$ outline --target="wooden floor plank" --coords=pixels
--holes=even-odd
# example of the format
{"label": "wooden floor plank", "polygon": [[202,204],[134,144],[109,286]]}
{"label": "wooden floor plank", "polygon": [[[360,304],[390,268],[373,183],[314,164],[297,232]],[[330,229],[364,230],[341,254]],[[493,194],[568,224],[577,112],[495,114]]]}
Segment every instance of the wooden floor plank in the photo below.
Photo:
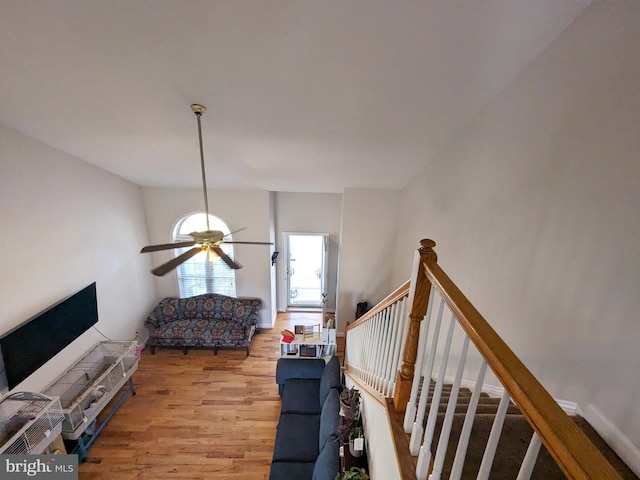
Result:
{"label": "wooden floor plank", "polygon": [[291,312],[278,315],[275,329],[264,329],[256,336],[249,358],[240,350],[219,350],[217,357],[209,350],[191,350],[184,356],[181,350],[157,349],[155,356],[144,351],[134,378],[137,395],[128,397],[89,450],[88,461],[79,465],[80,480],[142,480],[169,479],[264,480],[268,479],[277,422],[279,417],[280,401],[275,382],[275,369],[279,353],[280,329],[292,329],[295,324],[318,324],[322,318],[321,313]]}

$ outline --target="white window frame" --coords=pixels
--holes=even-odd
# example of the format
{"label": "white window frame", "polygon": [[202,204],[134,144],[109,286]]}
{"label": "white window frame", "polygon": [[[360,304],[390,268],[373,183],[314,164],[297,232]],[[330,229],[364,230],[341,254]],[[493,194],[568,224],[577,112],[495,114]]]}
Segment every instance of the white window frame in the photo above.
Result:
{"label": "white window frame", "polygon": [[[213,256],[205,252],[201,252],[180,265],[176,269],[179,294],[181,298],[189,297],[206,293],[216,293],[236,297],[236,281],[235,270],[231,268],[217,256]],[[177,221],[173,233],[173,240],[177,242],[194,240],[188,233],[206,230],[206,218],[204,212],[196,212],[184,216]],[[210,214],[209,223],[211,230],[218,230],[223,232],[226,240],[232,240],[229,227],[220,219]],[[234,257],[234,249],[232,244],[223,244],[219,246],[233,261]],[[193,247],[187,247],[173,250],[176,257]]]}

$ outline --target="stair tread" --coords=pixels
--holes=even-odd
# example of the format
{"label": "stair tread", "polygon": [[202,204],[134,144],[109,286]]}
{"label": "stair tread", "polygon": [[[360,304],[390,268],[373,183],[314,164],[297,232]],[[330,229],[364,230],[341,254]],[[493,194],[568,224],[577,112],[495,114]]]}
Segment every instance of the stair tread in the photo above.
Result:
{"label": "stair tread", "polygon": [[[515,405],[512,402],[508,408],[489,480],[499,480],[516,478],[533,432],[531,427]],[[477,409],[462,476],[462,480],[475,479],[478,471],[500,399],[490,397],[485,394],[480,399]],[[624,480],[640,480],[588,423],[584,418],[573,415],[572,419],[616,470]],[[448,478],[472,391],[465,389],[462,395],[458,397],[449,441],[449,445],[441,478]],[[542,445],[531,479],[536,480],[562,480],[567,479],[543,445]],[[443,388],[443,394],[440,399],[436,427],[431,450],[435,452],[449,399],[450,388]],[[430,404],[428,404],[424,422],[426,425]]]}
{"label": "stair tread", "polygon": [[[522,415],[506,415],[503,427],[490,477],[495,480],[515,478],[529,443],[533,430]],[[496,414],[477,414],[475,418],[462,477],[463,480],[476,478],[495,415]],[[580,417],[572,417],[576,423],[625,480],[638,480],[638,478],[584,419]],[[562,480],[566,478],[544,446],[542,446],[531,479],[536,480]],[[447,478],[450,472],[461,430],[466,414],[455,414],[449,441],[450,446],[447,452],[442,478]],[[436,426],[431,450],[435,451],[439,437],[444,414],[439,414],[439,419]]]}

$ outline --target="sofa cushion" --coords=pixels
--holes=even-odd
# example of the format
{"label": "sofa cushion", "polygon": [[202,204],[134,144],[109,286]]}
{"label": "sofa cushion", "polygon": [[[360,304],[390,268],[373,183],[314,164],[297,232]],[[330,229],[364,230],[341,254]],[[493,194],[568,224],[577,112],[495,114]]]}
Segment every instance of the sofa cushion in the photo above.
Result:
{"label": "sofa cushion", "polygon": [[285,382],[282,398],[281,413],[318,414],[321,412],[321,405],[319,402],[319,394],[320,380],[314,379],[309,379],[291,378]]}
{"label": "sofa cushion", "polygon": [[[280,358],[277,363],[276,372],[276,382],[279,387],[279,393],[282,397],[286,379],[295,378],[320,379],[325,366],[325,361],[322,359],[308,359],[286,358]],[[320,405],[318,401],[318,413],[320,410]]]}
{"label": "sofa cushion", "polygon": [[212,339],[210,327],[207,321],[202,319],[194,320],[183,319],[165,324],[161,327],[154,330],[151,336],[153,345],[165,345],[170,346],[176,344],[190,346],[204,346],[212,344]]}
{"label": "sofa cushion", "polygon": [[[312,480],[334,480],[340,469],[339,444],[338,440],[334,438],[327,441],[316,460],[313,471]],[[299,477],[291,477],[296,479]]]}
{"label": "sofa cushion", "polygon": [[168,323],[154,330],[151,336],[155,345],[215,346],[245,346],[246,342],[245,338],[252,334],[253,328],[248,331],[238,322],[222,320],[217,322],[205,319],[201,317],[197,317],[192,319],[183,319]]}
{"label": "sofa cushion", "polygon": [[273,462],[283,461],[298,462],[302,463],[315,461],[319,453],[318,440],[320,421],[320,415],[281,414],[276,434],[273,458]]}
{"label": "sofa cushion", "polygon": [[311,462],[302,463],[298,462],[275,462],[271,464],[269,480],[311,480],[313,473],[315,464]]}
{"label": "sofa cushion", "polygon": [[288,358],[281,358],[277,360],[276,375],[276,383],[280,384],[284,384],[287,379],[294,378],[320,379],[326,365],[324,359],[310,359]]}
{"label": "sofa cushion", "polygon": [[340,409],[339,394],[337,389],[331,389],[323,405],[320,417],[319,442],[319,450],[321,450],[330,437],[337,435],[337,430],[339,423],[339,413]]}
{"label": "sofa cushion", "polygon": [[330,390],[335,388],[339,389],[341,385],[340,372],[340,366],[338,357],[334,355],[325,366],[320,378],[319,395],[319,405],[323,405],[324,402]]}

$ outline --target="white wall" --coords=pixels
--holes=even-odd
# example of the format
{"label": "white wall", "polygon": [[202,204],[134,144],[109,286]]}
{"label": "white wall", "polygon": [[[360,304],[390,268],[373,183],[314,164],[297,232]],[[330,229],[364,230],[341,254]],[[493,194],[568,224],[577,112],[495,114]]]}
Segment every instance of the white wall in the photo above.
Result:
{"label": "white wall", "polygon": [[[365,432],[366,442],[365,450],[367,455],[368,465],[367,471],[371,479],[378,480],[398,480],[402,478],[395,451],[395,447],[387,416],[386,408],[378,402],[364,390],[360,389],[361,407],[363,426]],[[345,380],[346,386],[360,388],[346,375]]]}
{"label": "white wall", "polygon": [[337,326],[339,331],[344,331],[345,322],[354,320],[357,302],[368,301],[370,305],[374,305],[387,296],[397,285],[392,285],[392,274],[394,245],[398,212],[399,192],[394,190],[346,188],[343,195],[341,236],[338,273]]}
{"label": "white wall", "polygon": [[335,310],[336,302],[338,256],[339,248],[340,226],[342,195],[329,193],[308,193],[276,192],[275,196],[276,206],[276,249],[282,253],[277,259],[278,271],[278,311],[285,311],[287,307],[286,276],[286,257],[284,253],[283,232],[292,233],[329,233],[329,243],[327,281],[327,310]]}
{"label": "white wall", "polygon": [[[0,336],[58,301],[96,280],[99,312],[98,328],[112,339],[125,340],[132,338],[135,331],[143,332],[142,323],[156,300],[149,261],[138,253],[141,246],[148,242],[140,188],[135,185],[10,129],[0,127],[0,265]],[[38,390],[45,386],[94,344],[103,339],[94,329],[80,337],[16,388]]]}
{"label": "white wall", "polygon": [[640,448],[640,416],[636,415],[640,388],[639,376],[640,242],[640,10],[635,2],[596,2],[506,90],[402,192],[394,276],[394,285],[408,278],[412,255],[421,237],[435,239],[440,264],[555,397],[594,406]]}
{"label": "white wall", "polygon": [[[234,240],[270,242],[270,219],[269,192],[264,190],[208,190],[210,213],[224,221],[232,231],[245,227],[246,229],[234,235]],[[204,211],[204,202],[201,189],[177,188],[154,188],[143,188],[143,195],[150,241],[153,244],[171,242],[173,229],[177,221],[186,214]],[[270,259],[274,246],[252,245],[235,245],[235,259],[244,267],[236,271],[237,296],[256,297],[262,299],[264,306],[261,312],[260,327],[271,327],[273,324],[271,300],[271,272]],[[178,296],[177,276],[173,271],[162,277],[154,277],[159,298]],[[170,250],[151,254],[153,266],[156,266],[171,259],[173,254]]]}

